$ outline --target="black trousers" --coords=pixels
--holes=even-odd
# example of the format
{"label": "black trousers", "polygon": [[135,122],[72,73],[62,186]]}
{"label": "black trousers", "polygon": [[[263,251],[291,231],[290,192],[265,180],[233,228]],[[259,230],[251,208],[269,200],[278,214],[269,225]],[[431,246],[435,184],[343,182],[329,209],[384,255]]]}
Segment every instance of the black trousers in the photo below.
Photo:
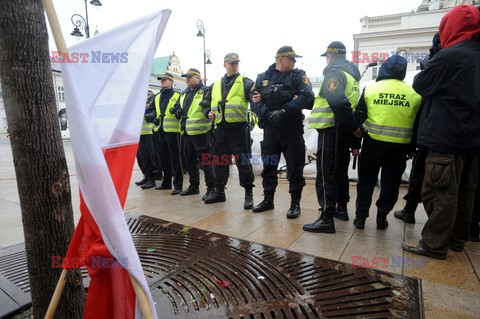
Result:
{"label": "black trousers", "polygon": [[204,134],[192,135],[184,134],[184,151],[186,158],[186,169],[189,175],[189,179],[190,185],[194,186],[198,186],[200,182],[199,177],[199,166],[204,172],[205,177],[205,181],[207,188],[214,188],[215,176],[214,169],[212,165],[205,165],[200,162],[200,160],[202,157],[201,153],[206,153],[211,154],[209,139],[210,134],[208,132]]}
{"label": "black trousers", "polygon": [[402,144],[386,142],[375,140],[366,135],[363,142],[362,151],[359,157],[359,180],[357,184],[357,204],[356,215],[360,218],[368,218],[373,192],[378,180],[378,175],[381,167],[381,183],[380,196],[376,203],[377,208],[385,212],[389,212],[393,209],[398,197],[402,174],[405,170],[406,166],[406,156],[408,152],[408,144]]}
{"label": "black trousers", "polygon": [[163,181],[162,183],[163,185],[172,186],[172,176],[173,178],[173,184],[174,188],[182,189],[183,183],[183,169],[182,158],[183,154],[182,150],[181,145],[180,133],[168,132],[164,132],[163,130],[159,130],[158,137],[160,153],[160,157],[164,171]]}
{"label": "black trousers", "polygon": [[140,138],[139,145],[137,153],[137,158],[138,164],[144,176],[152,177],[157,173],[157,169],[155,164],[154,155],[155,151],[154,144],[153,135],[141,135]]}
{"label": "black trousers", "polygon": [[223,187],[227,184],[229,175],[229,169],[232,154],[236,159],[236,164],[239,174],[240,185],[245,188],[253,188],[254,175],[251,163],[251,154],[249,129],[245,123],[220,123],[215,131],[214,148],[214,153],[220,159],[227,156],[229,160],[228,163],[223,162],[219,165],[215,165],[215,187]]}
{"label": "black trousers", "polygon": [[261,143],[261,151],[263,159],[263,169],[261,175],[263,179],[262,184],[265,192],[274,193],[278,184],[277,169],[281,154],[285,157],[287,168],[287,175],[289,182],[289,192],[291,193],[302,189],[305,184],[305,180],[303,175],[303,171],[305,163],[305,143],[303,137],[303,124],[290,124],[284,127],[276,127],[267,124],[264,129],[264,137]]}
{"label": "black trousers", "polygon": [[429,150],[427,155],[424,181],[422,189],[422,200],[428,219],[423,228],[420,243],[423,248],[439,255],[446,255],[450,245],[458,249],[463,249],[466,241],[468,241],[476,188],[478,180],[479,156],[475,154],[463,155],[459,154],[441,153]]}
{"label": "black trousers", "polygon": [[316,167],[317,171],[316,180],[316,191],[319,204],[326,214],[334,214],[337,202],[345,203],[349,201],[349,183],[348,170],[350,159],[350,146],[352,138],[352,133],[339,127],[329,127],[331,128],[317,130],[318,134]]}
{"label": "black trousers", "polygon": [[427,154],[427,148],[423,147],[419,147],[418,151],[413,160],[412,164],[412,168],[409,179],[409,185],[407,194],[403,198],[407,201],[415,203],[422,203],[421,196],[421,192],[425,171],[425,162]]}
{"label": "black trousers", "polygon": [[154,148],[154,159],[155,165],[157,169],[156,171],[155,178],[158,180],[163,178],[165,169],[163,166],[161,155],[160,148],[159,131],[158,131],[154,133],[153,134],[152,136]]}
{"label": "black trousers", "polygon": [[470,229],[470,236],[475,237],[479,237],[480,233],[480,159],[479,161],[479,169],[478,167],[479,172],[477,184],[477,187],[475,195],[473,211],[472,216],[472,221]]}

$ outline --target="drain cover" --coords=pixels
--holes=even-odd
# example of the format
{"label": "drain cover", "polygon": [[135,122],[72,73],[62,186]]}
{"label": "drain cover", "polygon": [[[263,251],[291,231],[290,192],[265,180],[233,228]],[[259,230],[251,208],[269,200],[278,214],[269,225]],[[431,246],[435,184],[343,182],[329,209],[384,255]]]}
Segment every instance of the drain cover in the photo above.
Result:
{"label": "drain cover", "polygon": [[[241,240],[129,212],[126,217],[146,275],[160,319],[169,318],[225,318],[229,319],[284,318],[405,318],[412,319],[423,318],[420,281],[402,276],[368,269],[354,268],[350,265]],[[0,318],[6,318],[31,304],[25,250],[22,244],[0,250]],[[83,281],[88,286],[88,277]]]}
{"label": "drain cover", "polygon": [[272,318],[423,318],[420,282],[415,279],[369,269],[354,268],[350,265],[253,243],[140,215],[129,213],[127,218],[160,318],[233,318],[237,319]]}

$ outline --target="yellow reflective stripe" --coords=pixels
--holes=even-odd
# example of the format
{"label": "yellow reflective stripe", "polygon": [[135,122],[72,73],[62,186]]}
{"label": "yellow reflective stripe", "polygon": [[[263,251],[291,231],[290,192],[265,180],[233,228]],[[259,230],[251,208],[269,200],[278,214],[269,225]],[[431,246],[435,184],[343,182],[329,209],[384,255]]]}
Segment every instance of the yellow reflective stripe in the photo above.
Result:
{"label": "yellow reflective stripe", "polygon": [[310,123],[330,123],[335,124],[335,118],[310,118],[309,124]]}
{"label": "yellow reflective stripe", "polygon": [[187,123],[194,124],[198,124],[196,123],[202,124],[207,123],[205,124],[210,124],[210,120],[208,119],[195,119],[197,120],[193,119],[194,120],[190,119],[187,119]]}
{"label": "yellow reflective stripe", "polygon": [[396,137],[397,138],[411,139],[412,135],[412,133],[404,133],[387,131],[383,131],[375,129],[369,128],[369,127],[364,125],[364,128],[370,133],[379,135],[384,136]]}
{"label": "yellow reflective stripe", "polygon": [[405,128],[390,126],[374,124],[367,120],[364,123],[364,125],[378,130],[384,131],[384,130],[388,131],[403,132],[407,133],[412,134],[413,130],[413,128]]}
{"label": "yellow reflective stripe", "polygon": [[333,115],[333,112],[330,107],[317,107],[312,110],[311,114],[320,113],[332,113]]}

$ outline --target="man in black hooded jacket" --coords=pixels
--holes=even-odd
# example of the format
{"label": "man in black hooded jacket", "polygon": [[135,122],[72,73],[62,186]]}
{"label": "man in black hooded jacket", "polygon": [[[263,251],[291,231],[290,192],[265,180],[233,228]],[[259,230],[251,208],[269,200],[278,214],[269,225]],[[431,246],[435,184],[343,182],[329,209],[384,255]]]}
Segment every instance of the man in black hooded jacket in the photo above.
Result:
{"label": "man in black hooded jacket", "polygon": [[415,77],[413,88],[426,99],[420,122],[418,134],[418,144],[428,148],[424,181],[422,189],[422,198],[428,219],[422,231],[422,238],[418,244],[410,245],[405,243],[401,246],[405,251],[440,259],[446,259],[449,247],[455,251],[463,251],[465,243],[468,239],[475,193],[478,177],[478,155],[480,151],[480,68],[480,12],[473,5],[461,5],[453,9],[443,17],[439,27],[439,33],[442,49],[427,63],[426,68]]}

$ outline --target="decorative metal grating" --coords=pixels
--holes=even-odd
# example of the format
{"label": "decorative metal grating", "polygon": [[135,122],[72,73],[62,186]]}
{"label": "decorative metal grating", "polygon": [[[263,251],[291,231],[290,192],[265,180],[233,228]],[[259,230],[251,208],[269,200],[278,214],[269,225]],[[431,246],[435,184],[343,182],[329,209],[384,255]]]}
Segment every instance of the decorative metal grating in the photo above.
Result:
{"label": "decorative metal grating", "polygon": [[423,318],[420,282],[415,279],[370,269],[356,268],[343,263],[266,246],[131,213],[127,219],[156,304],[157,312],[161,318],[225,318],[234,319],[276,318]]}
{"label": "decorative metal grating", "polygon": [[[258,244],[129,212],[126,216],[133,239],[138,251],[160,319],[167,318],[225,318],[229,319],[292,318],[296,319],[311,318],[423,318],[420,280],[370,269],[354,268],[351,265]],[[0,251],[0,318],[6,318],[13,313],[31,304],[25,251],[23,243]]]}

